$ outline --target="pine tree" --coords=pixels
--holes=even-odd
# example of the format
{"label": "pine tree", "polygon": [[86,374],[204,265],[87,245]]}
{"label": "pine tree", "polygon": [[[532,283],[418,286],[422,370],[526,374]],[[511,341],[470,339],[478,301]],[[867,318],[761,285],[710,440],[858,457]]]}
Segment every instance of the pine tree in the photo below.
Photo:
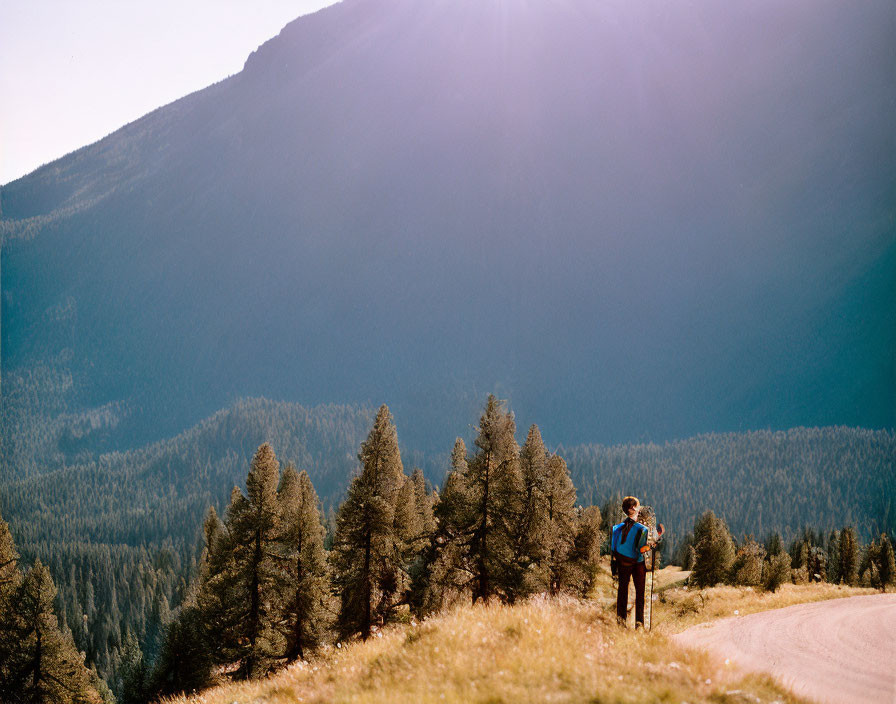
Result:
{"label": "pine tree", "polygon": [[784,551],[783,543],[779,533],[775,532],[769,538],[766,542],[765,549],[768,556],[778,555]]}
{"label": "pine tree", "polygon": [[20,580],[20,574],[18,570],[18,562],[19,556],[17,552],[7,523],[0,517],[0,599],[14,592]]}
{"label": "pine tree", "polygon": [[547,454],[538,426],[533,424],[530,428],[526,440],[519,453],[520,496],[519,501],[520,509],[512,535],[515,554],[513,564],[519,575],[515,590],[519,596],[549,589],[551,576],[551,556],[547,475]]}
{"label": "pine tree", "polygon": [[423,585],[418,588],[422,594],[419,609],[421,613],[431,613],[456,600],[463,594],[471,591],[470,586],[474,575],[470,561],[469,541],[472,535],[474,518],[467,478],[468,467],[465,443],[457,437],[451,455],[451,467],[433,510],[435,521],[435,533],[426,554],[424,567],[418,580]]}
{"label": "pine tree", "polygon": [[599,567],[601,545],[604,539],[604,534],[601,528],[603,524],[600,510],[595,505],[576,510],[576,530],[572,549],[566,561],[561,564],[559,583],[559,589],[570,591],[584,599],[589,595],[595,583]]}
{"label": "pine tree", "polygon": [[892,542],[885,533],[880,536],[876,558],[876,565],[879,582],[879,587],[882,591],[886,591],[887,586],[896,584],[896,559],[894,559],[894,550]]}
{"label": "pine tree", "polygon": [[832,530],[828,537],[827,546],[827,558],[826,562],[827,568],[827,581],[834,584],[839,583],[840,579],[840,556],[839,552],[840,540],[840,532],[836,530]]}
{"label": "pine tree", "polygon": [[[600,549],[600,514],[597,507],[591,507],[586,520],[584,511],[581,519],[576,508],[576,492],[565,461],[559,455],[553,454],[548,457],[546,464],[545,503],[545,551],[543,559],[549,579],[548,586],[551,595],[557,595],[564,587],[564,567],[572,555],[577,537],[584,541],[591,540],[590,549],[578,556],[579,560],[591,561],[595,564]],[[587,538],[583,530],[590,533]]]}
{"label": "pine tree", "polygon": [[84,665],[70,638],[66,638],[59,629],[54,607],[56,589],[47,567],[37,560],[21,582],[12,607],[12,636],[17,642],[17,646],[3,667],[4,680],[0,685],[0,700],[20,702],[24,704],[76,704],[87,703],[98,704],[102,701],[91,681],[90,672]]}
{"label": "pine tree", "polygon": [[147,622],[146,629],[145,645],[148,658],[154,660],[161,648],[162,640],[164,636],[165,616],[169,611],[167,600],[163,592],[160,590],[155,593]]}
{"label": "pine tree", "polygon": [[858,580],[859,548],[854,529],[851,527],[846,527],[840,533],[839,556],[838,572],[840,577],[840,582],[844,583],[850,586],[856,585]]}
{"label": "pine tree", "polygon": [[136,638],[132,632],[128,631],[124,640],[119,671],[119,685],[115,693],[117,704],[142,704],[148,699],[149,675],[147,664]]}
{"label": "pine tree", "polygon": [[696,523],[694,528],[695,550],[695,562],[692,576],[696,584],[701,587],[712,586],[724,581],[728,578],[735,554],[734,545],[726,524],[711,511],[707,511]]}
{"label": "pine tree", "polygon": [[15,617],[16,597],[21,579],[21,574],[18,569],[18,555],[7,523],[0,518],[0,701],[12,701],[15,672],[12,667],[13,660],[18,650],[17,623]]}
{"label": "pine tree", "polygon": [[214,626],[210,627],[206,620],[208,612],[198,606],[195,595],[191,593],[180,607],[174,619],[166,627],[161,650],[153,670],[148,690],[154,697],[160,695],[172,695],[204,689],[216,683],[213,668],[216,662],[220,663],[220,652],[210,634],[214,633]]}
{"label": "pine tree", "polygon": [[487,601],[497,593],[509,601],[514,601],[520,581],[520,570],[514,549],[512,528],[521,512],[521,480],[519,466],[519,449],[514,437],[515,427],[513,416],[495,396],[489,395],[479,426],[476,444],[478,451],[469,463],[466,476],[473,514],[473,530],[469,544],[470,562],[474,575],[472,599]]}
{"label": "pine tree", "polygon": [[409,565],[421,548],[421,540],[423,536],[423,526],[422,513],[418,510],[416,488],[412,477],[405,477],[398,494],[395,507],[394,524],[394,530],[399,542],[399,547],[404,565]]}
{"label": "pine tree", "polygon": [[360,451],[361,472],[350,484],[346,499],[339,510],[331,557],[333,568],[333,584],[340,601],[337,625],[340,638],[359,633],[365,639],[369,638],[373,626],[388,621],[397,603],[397,598],[408,579],[402,564],[401,541],[395,530],[396,503],[405,478],[398,445],[397,434],[388,407],[384,405],[379,409],[374,425]]}
{"label": "pine tree", "polygon": [[409,587],[405,598],[413,611],[420,612],[424,603],[429,581],[429,569],[434,555],[435,521],[433,510],[433,498],[427,490],[426,481],[421,469],[415,468],[411,476],[406,479],[400,493],[396,510],[395,528],[401,539],[402,557],[405,569],[409,577]]}
{"label": "pine tree", "polygon": [[424,542],[434,534],[435,528],[434,505],[434,495],[427,490],[427,483],[423,471],[419,468],[415,468],[411,475],[411,481],[413,482],[415,499],[422,533],[420,537]]}
{"label": "pine tree", "polygon": [[285,640],[285,657],[287,662],[303,659],[321,645],[329,617],[328,590],[329,586],[325,551],[323,547],[324,531],[319,509],[319,499],[306,471],[299,472],[289,465],[284,472],[279,492],[282,521],[281,541],[283,548],[280,567],[283,578],[281,582],[281,632]]}
{"label": "pine tree", "polygon": [[[165,642],[161,652],[170,656],[160,661],[170,663],[171,671],[157,667],[155,678],[161,681],[161,692],[170,693],[178,691],[182,683],[205,682],[211,677],[205,666],[210,669],[213,664],[228,665],[239,659],[242,647],[241,640],[244,596],[236,579],[235,553],[229,529],[219,518],[215,509],[210,507],[204,523],[205,547],[201,561],[198,583],[192,597],[186,600],[174,623],[165,630]],[[199,653],[201,648],[201,657],[184,662],[176,657],[179,652]],[[243,501],[242,492],[235,486],[231,494],[230,507]]]}
{"label": "pine tree", "polygon": [[278,574],[276,567],[280,521],[277,491],[279,480],[279,463],[269,443],[264,443],[255,452],[246,481],[247,495],[235,492],[228,510],[227,525],[233,557],[231,578],[233,602],[230,606],[238,615],[232,622],[237,628],[234,639],[238,644],[237,653],[240,664],[235,674],[236,679],[258,677],[268,672],[283,651],[282,640],[274,626],[279,617],[277,612]]}
{"label": "pine tree", "polygon": [[795,584],[805,584],[809,582],[809,558],[810,544],[806,539],[798,538],[792,542],[788,551],[791,558],[792,577]]}

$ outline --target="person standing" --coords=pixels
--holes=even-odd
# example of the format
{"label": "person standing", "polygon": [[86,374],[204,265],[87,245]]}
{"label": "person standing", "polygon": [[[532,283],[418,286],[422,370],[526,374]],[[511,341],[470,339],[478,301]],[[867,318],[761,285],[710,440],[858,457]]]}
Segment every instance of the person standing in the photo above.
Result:
{"label": "person standing", "polygon": [[644,624],[646,569],[644,554],[649,548],[648,541],[649,528],[637,521],[640,505],[638,498],[631,496],[623,498],[622,509],[626,516],[625,520],[613,527],[611,541],[611,566],[614,576],[618,576],[617,611],[617,619],[623,626],[626,622],[628,601],[629,580],[633,580],[635,587],[635,614],[636,628],[643,628]]}

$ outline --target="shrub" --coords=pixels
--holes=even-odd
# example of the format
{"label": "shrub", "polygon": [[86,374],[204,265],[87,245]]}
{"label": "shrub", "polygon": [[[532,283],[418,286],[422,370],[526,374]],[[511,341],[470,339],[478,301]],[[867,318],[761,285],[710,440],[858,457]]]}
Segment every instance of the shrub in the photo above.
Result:
{"label": "shrub", "polygon": [[786,553],[780,553],[773,556],[763,564],[763,576],[762,585],[765,590],[771,592],[775,592],[784,583],[791,580],[791,557]]}
{"label": "shrub", "polygon": [[712,586],[726,580],[729,576],[735,556],[734,544],[726,524],[724,520],[715,516],[712,511],[707,511],[697,522],[694,529],[695,557],[694,571],[692,576],[698,587]]}

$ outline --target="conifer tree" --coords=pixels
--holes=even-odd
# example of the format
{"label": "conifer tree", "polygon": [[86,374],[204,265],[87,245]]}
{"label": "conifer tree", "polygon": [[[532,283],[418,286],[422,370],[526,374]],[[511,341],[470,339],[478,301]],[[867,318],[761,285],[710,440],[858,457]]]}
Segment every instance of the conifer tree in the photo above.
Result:
{"label": "conifer tree", "polygon": [[853,587],[858,582],[859,549],[857,540],[855,534],[855,530],[851,527],[846,527],[840,532],[839,555],[839,562],[838,569],[840,580],[839,581]]}
{"label": "conifer tree", "polygon": [[233,607],[238,615],[234,620],[240,665],[236,672],[236,678],[260,677],[271,669],[276,658],[283,652],[282,640],[274,626],[279,617],[276,600],[278,573],[276,567],[280,521],[277,491],[279,480],[279,463],[269,443],[264,443],[255,452],[246,481],[247,495],[236,492],[228,509],[227,525],[232,553]]}
{"label": "conifer tree", "polygon": [[520,595],[548,590],[551,576],[551,556],[547,475],[547,453],[538,427],[534,423],[528,431],[527,438],[519,452],[519,467],[520,483],[519,512],[512,534],[514,552],[513,565],[519,576],[514,590]]}
{"label": "conifer tree", "polygon": [[836,530],[832,530],[828,537],[827,546],[827,581],[834,584],[839,583],[840,579],[839,566],[840,568],[840,557],[839,553],[840,539],[840,532]]}
{"label": "conifer tree", "polygon": [[712,586],[724,581],[728,578],[735,554],[734,545],[726,524],[711,511],[707,511],[696,523],[694,529],[695,551],[695,562],[692,576],[696,584],[701,587]]}
{"label": "conifer tree", "polygon": [[19,585],[12,607],[11,620],[12,632],[10,636],[16,640],[17,648],[8,655],[8,660],[2,667],[4,680],[0,685],[0,700],[19,702],[23,704],[101,704],[100,695],[92,684],[90,671],[85,667],[71,639],[64,636],[59,628],[54,606],[56,589],[48,569],[38,559]]}
{"label": "conifer tree", "polygon": [[792,577],[795,584],[805,584],[809,582],[809,558],[810,544],[806,539],[798,538],[792,542],[789,549],[789,554],[791,559]]}
{"label": "conifer tree", "polygon": [[567,559],[560,567],[559,589],[569,591],[585,599],[591,591],[597,575],[600,555],[604,534],[601,528],[603,524],[601,513],[596,505],[576,509],[576,531],[572,549]]}
{"label": "conifer tree", "polygon": [[413,483],[415,499],[420,524],[422,532],[421,540],[425,541],[426,539],[431,538],[435,531],[434,502],[434,495],[427,491],[427,483],[422,470],[416,467],[410,476]]}
{"label": "conifer tree", "polygon": [[12,667],[13,658],[18,649],[18,637],[15,617],[16,597],[21,579],[21,575],[18,569],[18,555],[7,523],[0,518],[0,701],[11,701],[15,673]]}
{"label": "conifer tree", "polygon": [[361,472],[350,484],[346,499],[339,510],[331,557],[333,568],[333,584],[340,601],[336,627],[341,638],[358,633],[365,639],[369,637],[373,626],[388,621],[397,603],[397,597],[406,585],[407,575],[404,570],[401,551],[401,540],[395,529],[396,503],[405,480],[398,444],[397,435],[388,406],[382,405],[373,426],[359,453]]}
{"label": "conifer tree", "polygon": [[329,617],[327,564],[323,543],[325,530],[321,521],[318,496],[306,471],[299,472],[289,465],[284,472],[279,492],[282,521],[281,537],[283,552],[280,559],[281,581],[281,632],[285,640],[285,658],[287,662],[302,659],[321,645]]}
{"label": "conifer tree", "polygon": [[876,555],[876,565],[879,582],[879,588],[885,592],[887,587],[896,583],[896,559],[892,542],[886,534],[881,534]]}
{"label": "conifer tree", "polygon": [[399,541],[399,547],[404,563],[409,564],[421,547],[420,542],[423,535],[423,526],[422,515],[418,509],[416,488],[412,477],[405,477],[398,494],[395,507],[394,524],[395,533]]}
{"label": "conifer tree", "polygon": [[0,517],[0,600],[6,595],[14,593],[20,579],[20,574],[18,570],[18,562],[19,556],[17,552],[7,523]]}
{"label": "conifer tree", "polygon": [[[227,665],[239,659],[241,650],[241,622],[243,611],[240,605],[245,602],[245,595],[240,592],[235,577],[234,552],[229,530],[218,516],[214,507],[210,507],[204,522],[205,547],[200,564],[198,584],[192,598],[186,600],[174,623],[166,631],[163,651],[167,651],[173,673],[157,667],[156,677],[164,681],[162,692],[175,693],[182,682],[204,682],[208,677],[203,660],[209,664]],[[201,657],[186,665],[176,657],[180,651],[196,653],[199,648],[204,649]],[[231,494],[231,507],[242,501],[242,493],[235,486]],[[160,662],[167,662],[163,656]]]}
{"label": "conifer tree", "polygon": [[429,579],[430,564],[434,556],[433,545],[435,530],[435,521],[433,511],[433,497],[427,492],[425,479],[422,470],[416,467],[411,476],[407,477],[400,491],[396,509],[395,527],[400,540],[402,560],[409,579],[409,585],[405,598],[412,609],[418,611],[422,608]]}
{"label": "conifer tree", "polygon": [[521,511],[521,480],[519,466],[519,449],[514,436],[515,424],[513,416],[494,395],[489,395],[484,413],[481,418],[475,443],[478,451],[469,463],[466,476],[472,511],[473,525],[469,544],[470,562],[474,575],[472,597],[474,603],[479,600],[487,601],[497,593],[510,602],[515,599],[520,581],[520,569],[513,543],[513,528]]}
{"label": "conifer tree", "polygon": [[468,472],[468,463],[466,455],[466,446],[462,439],[457,438],[451,453],[451,469],[446,478],[445,484],[434,510],[438,532],[449,541],[461,538],[473,523],[473,514],[470,506],[471,502],[470,490],[467,476]]}
{"label": "conifer tree", "polygon": [[212,668],[221,662],[220,651],[211,635],[216,633],[216,627],[206,621],[208,612],[198,606],[195,594],[190,594],[179,609],[174,619],[165,627],[165,635],[159,656],[155,664],[148,689],[153,695],[170,695],[204,689],[216,683]]}
{"label": "conifer tree", "polygon": [[590,511],[584,512],[580,518],[575,505],[576,499],[576,492],[565,461],[559,455],[553,454],[548,457],[546,464],[545,503],[545,550],[543,559],[548,577],[548,587],[551,595],[556,595],[564,586],[564,566],[572,555],[577,537],[584,542],[591,542],[590,548],[578,556],[579,560],[590,560],[596,565],[595,548],[599,555],[600,542],[600,514],[597,507],[589,507]]}
{"label": "conifer tree", "polygon": [[774,532],[767,541],[765,547],[767,555],[772,556],[782,553],[784,550],[783,542],[779,533],[778,532]]}
{"label": "conifer tree", "polygon": [[126,635],[123,645],[119,670],[119,685],[116,692],[116,703],[121,704],[142,704],[148,699],[149,675],[146,661],[134,634],[129,630]]}
{"label": "conifer tree", "polygon": [[473,515],[467,477],[468,466],[465,443],[457,437],[451,455],[451,467],[433,510],[435,521],[435,533],[425,557],[425,565],[418,580],[424,584],[417,590],[422,594],[419,608],[422,613],[432,612],[454,601],[463,593],[469,592],[473,574],[470,558],[469,543],[473,529]]}

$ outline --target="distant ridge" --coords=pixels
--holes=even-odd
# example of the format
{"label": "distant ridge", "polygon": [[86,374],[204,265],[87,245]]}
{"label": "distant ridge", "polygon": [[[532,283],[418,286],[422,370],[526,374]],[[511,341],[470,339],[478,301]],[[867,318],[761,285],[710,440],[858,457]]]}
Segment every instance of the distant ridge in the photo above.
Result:
{"label": "distant ridge", "polygon": [[[311,408],[263,399],[243,399],[177,436],[126,452],[107,453],[93,460],[28,477],[0,482],[0,510],[22,546],[75,542],[139,546],[172,544],[189,553],[209,505],[223,511],[233,486],[243,486],[251,456],[261,443],[270,441],[280,461],[308,471],[326,511],[338,505],[358,464],[357,454],[372,425],[375,412],[369,407],[328,405]],[[824,532],[853,523],[864,540],[885,531],[896,532],[896,436],[893,432],[833,427],[702,435],[669,443],[607,446],[587,445],[555,448],[567,462],[582,505],[602,505],[616,495],[635,494],[657,509],[676,544],[705,510],[712,510],[726,519],[735,537],[750,533],[762,537],[775,530],[790,540],[806,527]],[[442,485],[449,465],[449,446],[440,453],[426,454],[403,448],[405,471],[421,466],[434,487]],[[474,437],[462,436],[471,448]],[[525,429],[518,427],[519,443]]]}

